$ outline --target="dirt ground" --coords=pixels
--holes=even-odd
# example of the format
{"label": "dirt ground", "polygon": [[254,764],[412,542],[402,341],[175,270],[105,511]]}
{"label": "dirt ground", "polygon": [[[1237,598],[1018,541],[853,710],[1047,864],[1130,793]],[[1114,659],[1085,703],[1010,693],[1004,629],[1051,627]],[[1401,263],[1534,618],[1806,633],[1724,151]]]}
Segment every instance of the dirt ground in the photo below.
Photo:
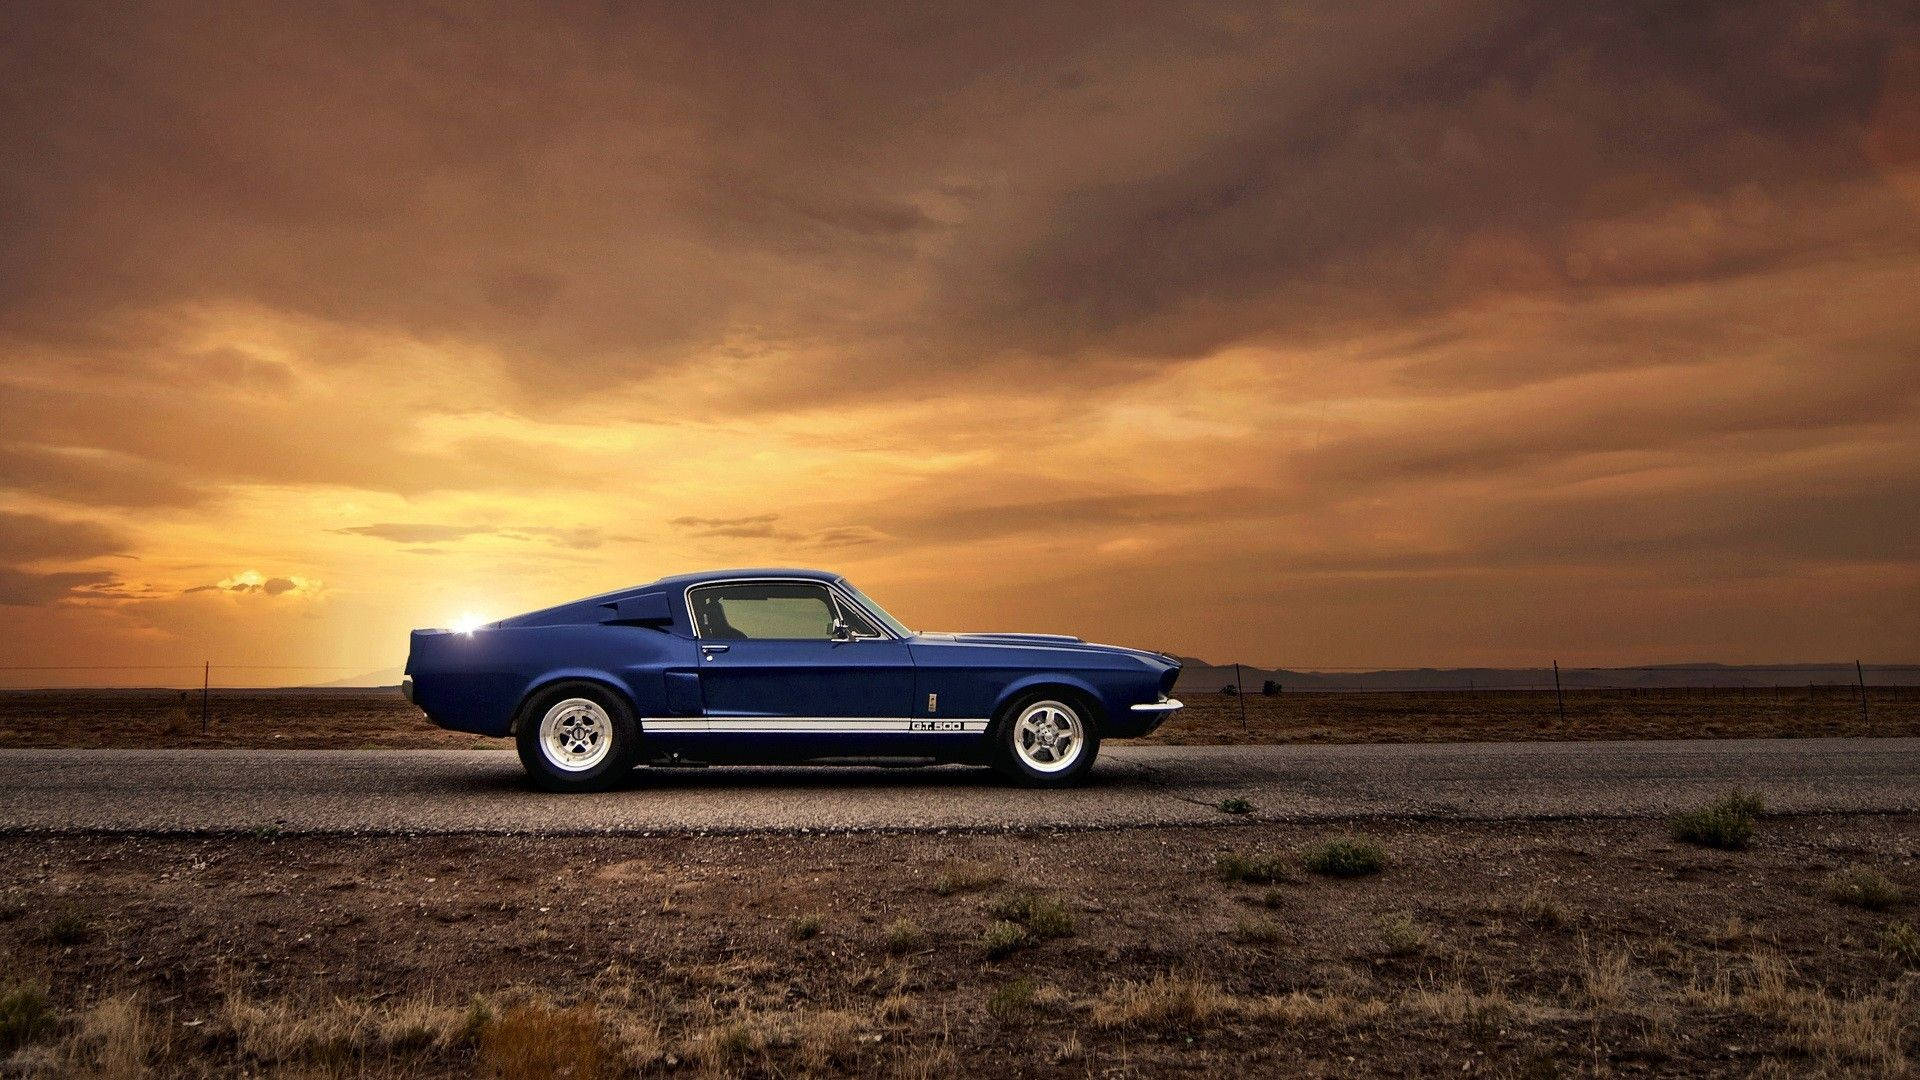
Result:
{"label": "dirt ground", "polygon": [[[1742,689],[1569,692],[1564,721],[1551,692],[1289,693],[1273,696],[1247,695],[1244,727],[1239,699],[1217,693],[1184,694],[1187,707],[1147,742],[1170,744],[1221,744],[1832,736],[1841,735],[1920,735],[1920,688],[1869,688],[1867,718],[1853,687]],[[200,692],[173,690],[0,690],[0,747],[52,746],[358,748],[383,747],[447,748],[504,747],[504,742],[438,730],[394,690],[322,689],[257,690],[215,689],[206,702],[204,729]]]}
{"label": "dirt ground", "polygon": [[[1248,1074],[1554,1077],[1598,1075],[1913,1076],[1920,1046],[1919,819],[1900,817],[1765,818],[1747,851],[1684,846],[1654,821],[1365,825],[1387,862],[1373,875],[1340,880],[1305,871],[1298,855],[1342,830],[1274,825],[1065,833],[611,837],[0,836],[0,1054],[6,1074],[585,1077],[631,1075],[1135,1076]],[[1880,874],[1900,896],[1865,890],[1876,911],[1834,899],[1841,872]],[[1223,880],[1223,854],[1256,880]]]}

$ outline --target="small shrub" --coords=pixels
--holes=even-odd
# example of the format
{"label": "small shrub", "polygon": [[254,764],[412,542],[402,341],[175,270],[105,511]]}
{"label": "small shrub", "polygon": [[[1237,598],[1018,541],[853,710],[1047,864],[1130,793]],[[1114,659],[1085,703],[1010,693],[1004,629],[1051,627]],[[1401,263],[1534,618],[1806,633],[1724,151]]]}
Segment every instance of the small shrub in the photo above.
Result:
{"label": "small shrub", "polygon": [[1894,922],[1887,925],[1882,936],[1883,948],[1897,961],[1907,967],[1920,968],[1920,932],[1909,922]]}
{"label": "small shrub", "polygon": [[920,947],[925,939],[925,934],[917,924],[902,917],[889,924],[885,932],[885,945],[888,952],[897,955],[910,952]]}
{"label": "small shrub", "polygon": [[91,932],[91,927],[85,918],[77,912],[69,909],[57,913],[47,924],[45,930],[45,939],[51,943],[63,946],[77,945],[87,940]]}
{"label": "small shrub", "polygon": [[1249,814],[1254,808],[1252,803],[1243,797],[1228,797],[1216,804],[1216,808],[1223,813],[1238,815]]}
{"label": "small shrub", "polygon": [[942,871],[936,878],[932,887],[936,894],[943,897],[965,892],[977,891],[999,884],[1005,876],[994,868],[971,864],[959,864]]}
{"label": "small shrub", "polygon": [[1221,880],[1232,883],[1268,885],[1288,879],[1288,863],[1283,857],[1267,855],[1243,855],[1233,852],[1222,852],[1216,858],[1216,871]]}
{"label": "small shrub", "polygon": [[1075,927],[1075,917],[1065,904],[1056,898],[1044,895],[1032,890],[1016,890],[1002,895],[990,906],[989,911],[995,918],[1020,924],[1036,938],[1047,939],[1072,935]]}
{"label": "small shrub", "polygon": [[794,919],[788,926],[788,937],[794,941],[803,941],[808,940],[820,934],[824,925],[821,917],[816,914],[807,914]]}
{"label": "small shrub", "polygon": [[1343,837],[1326,841],[1309,848],[1301,856],[1301,864],[1313,872],[1332,877],[1354,877],[1377,873],[1384,868],[1386,860],[1384,852],[1378,844],[1366,837]]}
{"label": "small shrub", "polygon": [[50,1033],[55,1025],[55,1017],[46,993],[37,986],[16,986],[0,991],[0,1056],[5,1056],[14,1050]]}
{"label": "small shrub", "polygon": [[1425,951],[1429,940],[1427,932],[1407,913],[1395,913],[1382,920],[1379,927],[1380,939],[1383,949],[1389,956],[1409,956]]}
{"label": "small shrub", "polygon": [[1872,911],[1884,911],[1898,904],[1902,898],[1902,892],[1896,884],[1880,873],[1865,868],[1850,868],[1835,873],[1827,879],[1825,890],[1828,897],[1835,902]]}
{"label": "small shrub", "polygon": [[1036,988],[1031,980],[1023,977],[997,988],[988,998],[986,1007],[989,1014],[1003,1023],[1013,1023],[1025,1020],[1036,995]]}
{"label": "small shrub", "polygon": [[598,1076],[608,1059],[603,1030],[591,1006],[558,1009],[543,1005],[521,1005],[508,1008],[483,1026],[478,1061],[489,1074],[520,1080],[557,1080],[562,1077],[585,1078]]}
{"label": "small shrub", "polygon": [[982,940],[983,950],[988,959],[998,959],[1011,954],[1029,944],[1030,936],[1026,928],[1012,921],[1000,920],[991,924],[984,933]]}
{"label": "small shrub", "polygon": [[1260,900],[1261,905],[1270,909],[1276,909],[1286,906],[1288,902],[1288,895],[1280,889],[1268,889],[1261,895]]}
{"label": "small shrub", "polygon": [[1676,815],[1671,822],[1672,834],[1677,840],[1702,846],[1726,850],[1744,849],[1752,838],[1757,817],[1764,809],[1764,800],[1756,793],[1735,789],[1723,796],[1695,810]]}
{"label": "small shrub", "polygon": [[494,1012],[487,1002],[476,994],[471,1000],[468,1008],[462,1019],[457,1037],[458,1042],[462,1044],[477,1044],[485,1031],[494,1018]]}

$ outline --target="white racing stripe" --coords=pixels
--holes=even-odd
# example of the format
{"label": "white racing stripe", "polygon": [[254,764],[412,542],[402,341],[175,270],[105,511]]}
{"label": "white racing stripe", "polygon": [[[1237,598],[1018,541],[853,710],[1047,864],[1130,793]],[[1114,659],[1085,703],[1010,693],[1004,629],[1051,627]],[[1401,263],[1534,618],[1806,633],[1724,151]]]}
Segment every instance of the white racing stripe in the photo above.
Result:
{"label": "white racing stripe", "polygon": [[984,732],[991,721],[984,718],[849,718],[824,717],[703,717],[699,718],[641,718],[641,730],[662,733],[765,734],[834,734],[857,733],[893,734],[963,734]]}

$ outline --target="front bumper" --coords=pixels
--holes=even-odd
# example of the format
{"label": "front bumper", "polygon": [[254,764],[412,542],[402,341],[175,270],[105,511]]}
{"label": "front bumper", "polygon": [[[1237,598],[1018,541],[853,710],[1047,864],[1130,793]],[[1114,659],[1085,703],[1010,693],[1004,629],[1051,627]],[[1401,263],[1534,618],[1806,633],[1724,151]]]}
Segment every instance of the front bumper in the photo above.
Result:
{"label": "front bumper", "polygon": [[1138,713],[1152,713],[1169,714],[1184,707],[1183,703],[1176,699],[1167,698],[1153,703],[1136,704],[1131,706],[1131,711]]}
{"label": "front bumper", "polygon": [[1130,705],[1130,711],[1135,737],[1151,734],[1183,707],[1183,703],[1176,699],[1164,697],[1155,702]]}

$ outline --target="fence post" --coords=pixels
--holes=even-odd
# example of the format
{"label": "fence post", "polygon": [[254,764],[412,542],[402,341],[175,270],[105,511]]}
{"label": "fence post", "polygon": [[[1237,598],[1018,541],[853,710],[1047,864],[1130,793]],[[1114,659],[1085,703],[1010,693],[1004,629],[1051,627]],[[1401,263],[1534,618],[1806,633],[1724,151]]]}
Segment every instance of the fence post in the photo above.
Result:
{"label": "fence post", "polygon": [[1236,697],[1238,701],[1243,732],[1248,731],[1244,690],[1241,677],[1241,663],[1235,662],[1235,677]]}
{"label": "fence post", "polygon": [[1566,720],[1564,698],[1560,673],[1556,658],[1553,662],[1553,669],[1560,722],[1564,727]]}
{"label": "fence post", "polygon": [[206,661],[203,670],[203,704],[202,727],[203,736],[208,731],[210,672],[210,661]]}
{"label": "fence post", "polygon": [[1867,725],[1871,734],[1871,725],[1868,710],[1867,695],[1864,680],[1863,668],[1861,662],[1857,658],[1856,663],[1856,672],[1862,723]]}

